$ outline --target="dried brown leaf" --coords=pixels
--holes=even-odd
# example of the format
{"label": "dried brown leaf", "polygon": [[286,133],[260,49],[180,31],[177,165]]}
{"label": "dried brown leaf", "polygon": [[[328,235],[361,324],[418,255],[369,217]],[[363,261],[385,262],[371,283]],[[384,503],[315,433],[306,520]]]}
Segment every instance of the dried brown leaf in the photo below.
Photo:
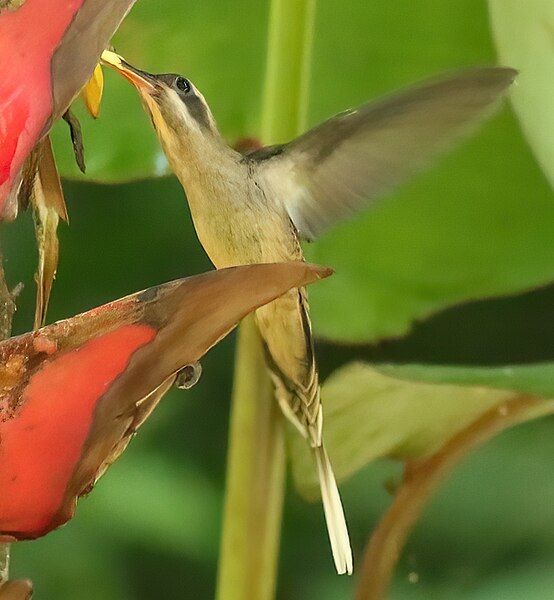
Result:
{"label": "dried brown leaf", "polygon": [[44,323],[53,283],[56,273],[59,255],[59,244],[57,232],[60,217],[67,222],[68,218],[63,193],[52,150],[50,140],[48,136],[41,144],[38,171],[34,179],[32,200],[35,216],[35,227],[39,259],[36,276],[37,290],[34,329],[41,327]]}

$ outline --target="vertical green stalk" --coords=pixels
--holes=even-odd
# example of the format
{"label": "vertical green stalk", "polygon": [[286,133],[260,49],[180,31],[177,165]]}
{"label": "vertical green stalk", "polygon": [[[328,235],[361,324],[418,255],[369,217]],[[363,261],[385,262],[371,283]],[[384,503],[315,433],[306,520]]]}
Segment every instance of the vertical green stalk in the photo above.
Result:
{"label": "vertical green stalk", "polygon": [[[222,600],[271,600],[275,595],[283,501],[285,488],[285,450],[282,420],[273,396],[273,389],[265,366],[262,344],[253,318],[249,316],[240,327],[237,346],[232,403],[226,489],[217,589],[217,599]],[[308,104],[311,52],[314,26],[315,0],[272,0],[269,20],[268,51],[262,118],[262,138],[265,143],[276,143],[293,138],[305,128]]]}
{"label": "vertical green stalk", "polygon": [[285,455],[283,429],[273,397],[272,385],[266,371],[261,341],[253,317],[248,317],[239,328],[233,390],[224,517],[216,598],[220,600],[243,600],[248,598],[266,600],[273,598],[275,591],[282,509],[285,481]]}
{"label": "vertical green stalk", "polygon": [[262,138],[265,143],[276,143],[289,141],[305,129],[307,120],[316,0],[273,0],[271,4],[268,38],[268,52],[262,114]]}
{"label": "vertical green stalk", "polygon": [[[2,258],[0,254],[0,341],[9,337],[11,332],[12,320],[15,309],[15,305],[11,294],[7,286],[2,265]],[[9,574],[10,544],[6,543],[0,543],[0,585],[4,582],[8,580]]]}

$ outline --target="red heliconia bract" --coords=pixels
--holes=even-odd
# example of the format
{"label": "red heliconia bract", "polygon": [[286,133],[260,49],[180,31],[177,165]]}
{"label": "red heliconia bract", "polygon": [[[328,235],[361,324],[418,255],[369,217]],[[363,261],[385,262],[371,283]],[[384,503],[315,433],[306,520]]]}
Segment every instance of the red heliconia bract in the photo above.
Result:
{"label": "red heliconia bract", "polygon": [[24,163],[35,146],[49,131],[54,121],[64,113],[91,75],[100,55],[135,0],[15,0],[12,4],[0,10],[0,220],[14,219],[17,213],[17,190],[21,182]]}
{"label": "red heliconia bract", "polygon": [[0,344],[0,542],[36,538],[64,523],[72,517],[78,497],[89,491],[98,478],[126,447],[133,434],[150,414],[183,367],[196,362],[247,314],[291,289],[305,285],[330,274],[330,270],[302,263],[236,267],[180,280],[149,289],[31,333],[10,339]]}

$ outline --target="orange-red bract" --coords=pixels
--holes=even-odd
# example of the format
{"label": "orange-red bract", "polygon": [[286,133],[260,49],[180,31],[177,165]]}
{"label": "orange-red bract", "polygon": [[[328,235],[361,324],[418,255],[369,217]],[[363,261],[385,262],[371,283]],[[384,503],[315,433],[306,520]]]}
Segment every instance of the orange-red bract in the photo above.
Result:
{"label": "orange-red bract", "polygon": [[0,541],[28,539],[43,535],[72,517],[78,497],[90,490],[96,480],[124,449],[133,434],[149,415],[182,367],[195,362],[234,327],[243,316],[292,288],[299,287],[330,274],[330,270],[301,263],[235,267],[180,280],[149,289],[31,333],[0,343],[0,524]]}
{"label": "orange-red bract", "polygon": [[53,122],[63,114],[91,75],[101,53],[135,0],[17,0],[0,11],[0,219],[11,220],[17,215],[17,189],[22,180],[24,163],[35,146],[49,131]]}

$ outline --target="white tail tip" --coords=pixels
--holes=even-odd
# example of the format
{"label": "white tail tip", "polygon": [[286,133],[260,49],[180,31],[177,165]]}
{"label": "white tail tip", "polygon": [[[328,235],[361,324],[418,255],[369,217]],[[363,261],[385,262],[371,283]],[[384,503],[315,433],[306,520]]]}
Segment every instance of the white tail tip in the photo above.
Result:
{"label": "white tail tip", "polygon": [[353,560],[348,531],[341,500],[331,464],[326,451],[322,445],[313,448],[318,471],[323,505],[334,562],[338,574],[346,574],[351,575],[353,571]]}

